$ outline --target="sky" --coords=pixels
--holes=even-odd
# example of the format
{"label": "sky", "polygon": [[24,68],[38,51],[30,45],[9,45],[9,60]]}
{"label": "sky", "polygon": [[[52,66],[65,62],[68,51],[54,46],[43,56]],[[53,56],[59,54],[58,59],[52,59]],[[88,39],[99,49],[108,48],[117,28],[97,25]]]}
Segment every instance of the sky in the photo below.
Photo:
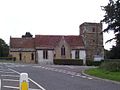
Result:
{"label": "sky", "polygon": [[[10,36],[13,37],[20,37],[26,33],[26,32],[30,32],[33,36],[38,35],[79,35],[79,25],[85,22],[94,22],[99,23],[101,19],[102,21],[104,14],[105,16],[105,12],[101,10],[101,6],[103,6],[107,5],[108,1],[109,0],[0,0],[0,38],[2,38],[8,44],[9,44]],[[104,45],[105,49],[110,49],[114,42],[109,43],[105,44],[105,42],[115,36],[111,32],[107,34],[106,32],[104,35]],[[103,30],[106,26],[107,25],[103,25]]]}

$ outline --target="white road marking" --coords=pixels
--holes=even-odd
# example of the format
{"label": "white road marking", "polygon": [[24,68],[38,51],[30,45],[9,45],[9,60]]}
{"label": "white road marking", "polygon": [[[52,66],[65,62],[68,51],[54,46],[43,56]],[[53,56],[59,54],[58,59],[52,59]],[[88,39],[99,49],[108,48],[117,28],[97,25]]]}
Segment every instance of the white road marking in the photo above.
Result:
{"label": "white road marking", "polygon": [[[33,80],[29,78],[29,80],[39,87],[40,89],[45,90],[47,90]],[[17,73],[17,74],[21,74],[19,72],[12,69],[8,69],[10,70]]]}
{"label": "white road marking", "polygon": [[82,75],[80,74],[75,75],[78,76],[78,77]]}
{"label": "white road marking", "polygon": [[7,77],[20,77],[17,75],[2,75],[0,76]]}
{"label": "white road marking", "polygon": [[68,71],[64,70],[63,69],[62,73],[66,73]]}
{"label": "white road marking", "polygon": [[2,86],[5,88],[17,89],[19,89],[19,87],[9,86]]}
{"label": "white road marking", "polygon": [[47,66],[45,69],[48,70]]}
{"label": "white road marking", "polygon": [[41,90],[39,89],[35,89],[29,88],[29,90]]}
{"label": "white road marking", "polygon": [[[5,88],[15,89],[19,89],[19,87],[9,86],[2,86]],[[37,89],[29,88],[29,90],[39,90],[41,89]],[[0,88],[0,90],[1,90],[1,89]]]}
{"label": "white road marking", "polygon": [[71,75],[75,76],[76,74],[76,72],[72,72]]}
{"label": "white road marking", "polygon": [[20,75],[20,73],[14,70],[9,68],[9,70],[10,70]]}
{"label": "white road marking", "polygon": [[31,66],[37,68],[41,68],[43,66]]}
{"label": "white road marking", "polygon": [[63,70],[61,69],[59,70],[57,71],[59,72],[63,72]]}
{"label": "white road marking", "polygon": [[92,79],[94,78],[88,77],[88,79]]}
{"label": "white road marking", "polygon": [[40,67],[44,69],[46,67]]}
{"label": "white road marking", "polygon": [[70,74],[71,76],[72,72],[70,71],[69,71],[65,74]]}
{"label": "white road marking", "polygon": [[0,80],[0,90],[1,90],[1,78]]}
{"label": "white road marking", "polygon": [[6,73],[16,73],[14,72],[3,72]]}
{"label": "white road marking", "polygon": [[86,76],[81,76],[82,78],[86,78]]}
{"label": "white road marking", "polygon": [[3,81],[19,81],[19,80],[7,79],[3,79]]}
{"label": "white road marking", "polygon": [[[53,71],[58,72],[65,73],[63,74],[73,75],[71,77],[77,76],[78,77],[90,79],[94,79],[93,78],[81,75],[80,73],[69,71],[63,70],[61,69],[51,68],[39,66],[34,66],[32,67],[39,68],[40,68]],[[75,67],[67,66],[69,68],[73,69]]]}
{"label": "white road marking", "polygon": [[53,71],[58,71],[58,69],[54,69]]}
{"label": "white road marking", "polygon": [[47,90],[44,88],[40,85],[31,79],[30,78],[28,79],[36,85],[43,90]]}

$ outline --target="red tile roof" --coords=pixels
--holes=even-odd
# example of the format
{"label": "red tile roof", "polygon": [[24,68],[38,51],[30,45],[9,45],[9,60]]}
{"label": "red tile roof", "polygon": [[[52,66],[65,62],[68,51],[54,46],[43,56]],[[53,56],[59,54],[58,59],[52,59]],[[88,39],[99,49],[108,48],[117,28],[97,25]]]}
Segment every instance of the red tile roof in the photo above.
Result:
{"label": "red tile roof", "polygon": [[58,44],[61,39],[61,36],[47,35],[36,35],[35,38],[35,46],[38,47],[48,47],[53,48]]}
{"label": "red tile roof", "polygon": [[10,38],[10,47],[13,48],[34,48],[34,38]]}
{"label": "red tile roof", "polygon": [[65,36],[65,39],[68,44],[72,47],[79,47],[77,46],[81,47],[84,47],[84,44],[81,36]]}
{"label": "red tile roof", "polygon": [[36,35],[35,38],[10,38],[10,47],[13,48],[38,48],[36,47],[42,48],[40,47],[45,48],[47,48],[52,49],[59,44],[60,40],[62,40],[63,36],[64,38],[64,39],[70,46],[70,47],[74,48],[79,47],[84,47],[84,44],[81,36],[67,36],[53,35]]}
{"label": "red tile roof", "polygon": [[57,44],[58,46],[58,44],[62,38],[63,37],[64,37],[65,41],[72,47],[79,47],[77,46],[82,47],[84,47],[84,44],[81,36],[62,36],[56,35],[57,36],[51,35],[36,35],[35,38],[35,46],[38,47],[47,47],[54,48]]}

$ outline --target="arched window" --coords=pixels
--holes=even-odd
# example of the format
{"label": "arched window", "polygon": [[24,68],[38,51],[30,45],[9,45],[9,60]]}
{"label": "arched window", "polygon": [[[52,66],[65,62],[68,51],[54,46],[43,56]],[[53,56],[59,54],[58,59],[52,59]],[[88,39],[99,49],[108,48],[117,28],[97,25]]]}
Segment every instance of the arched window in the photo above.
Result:
{"label": "arched window", "polygon": [[32,53],[31,56],[31,60],[34,60],[34,53]]}
{"label": "arched window", "polygon": [[79,59],[79,50],[76,50],[75,53],[75,58],[78,59]]}
{"label": "arched window", "polygon": [[22,55],[23,54],[19,53],[19,58],[20,62],[22,59]]}
{"label": "arched window", "polygon": [[48,59],[48,50],[43,50],[43,59]]}
{"label": "arched window", "polygon": [[92,31],[93,32],[95,32],[95,28],[93,26]]}
{"label": "arched window", "polygon": [[65,47],[63,45],[61,48],[61,56],[65,56]]}

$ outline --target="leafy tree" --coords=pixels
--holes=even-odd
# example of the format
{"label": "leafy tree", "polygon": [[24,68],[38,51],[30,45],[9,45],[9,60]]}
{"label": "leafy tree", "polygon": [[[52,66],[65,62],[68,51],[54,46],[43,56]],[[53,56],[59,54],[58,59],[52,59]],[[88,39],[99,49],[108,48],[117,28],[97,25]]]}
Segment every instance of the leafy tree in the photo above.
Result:
{"label": "leafy tree", "polygon": [[5,42],[5,41],[0,38],[0,57],[7,57],[9,53],[9,47]]}
{"label": "leafy tree", "polygon": [[104,58],[106,59],[110,59],[109,54],[110,56],[110,51],[109,51],[105,49],[104,50]]}
{"label": "leafy tree", "polygon": [[104,32],[113,31],[114,31],[115,37],[116,38],[113,38],[107,41],[108,42],[114,40],[112,39],[116,40],[116,46],[113,46],[113,47],[110,52],[112,52],[110,54],[112,55],[111,58],[120,58],[120,0],[109,0],[109,1],[108,5],[103,7],[104,12],[105,10],[105,15],[103,20],[101,21],[104,22],[108,25],[106,29],[105,28]]}

